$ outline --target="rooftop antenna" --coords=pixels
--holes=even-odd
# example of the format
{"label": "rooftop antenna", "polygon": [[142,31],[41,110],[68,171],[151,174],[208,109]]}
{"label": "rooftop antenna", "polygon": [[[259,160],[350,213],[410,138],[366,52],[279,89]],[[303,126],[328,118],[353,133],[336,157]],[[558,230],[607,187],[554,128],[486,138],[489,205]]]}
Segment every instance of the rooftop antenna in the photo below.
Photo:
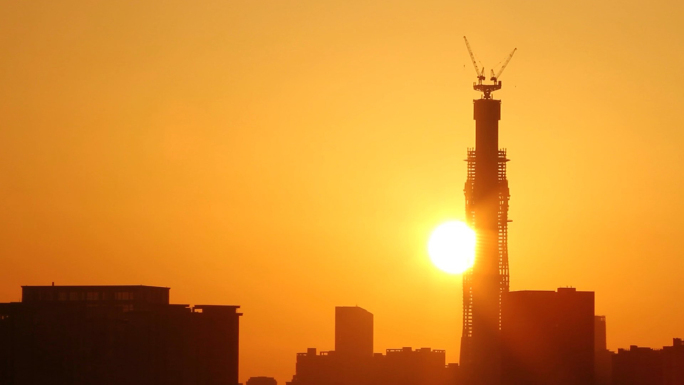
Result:
{"label": "rooftop antenna", "polygon": [[474,90],[481,91],[484,99],[491,99],[491,93],[502,88],[502,83],[499,79],[502,73],[512,58],[517,49],[516,48],[509,54],[501,68],[495,73],[493,69],[491,69],[491,76],[490,78],[491,84],[485,84],[486,77],[484,76],[485,70],[484,66],[480,69],[477,64],[477,61],[470,45],[465,35],[464,37],[465,43],[475,70],[477,78],[477,82],[473,83]]}

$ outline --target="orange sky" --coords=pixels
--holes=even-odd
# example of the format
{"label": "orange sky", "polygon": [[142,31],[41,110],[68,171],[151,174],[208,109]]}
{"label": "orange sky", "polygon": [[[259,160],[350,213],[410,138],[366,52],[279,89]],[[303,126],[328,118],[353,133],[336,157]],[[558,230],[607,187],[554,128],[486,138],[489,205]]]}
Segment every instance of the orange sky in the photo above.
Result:
{"label": "orange sky", "polygon": [[607,315],[610,349],[636,344],[659,347],[684,334],[682,227],[684,223],[683,123],[684,7],[682,1],[487,1],[245,1],[64,1],[0,2],[0,301],[19,301],[21,284],[146,284],[172,287],[172,302],[242,305],[240,381],[256,375],[275,376],[282,385],[294,372],[295,354],[308,348],[333,349],[334,305],[360,305],[375,314],[375,351],[405,346],[447,349],[449,362],[457,362],[461,323],[461,280],[433,268],[425,250],[430,231],[446,220],[464,218],[465,150],[474,144],[472,69],[461,36],[467,35],[478,57],[490,68],[517,46],[518,51],[503,76],[501,146],[508,148],[511,196],[510,257],[512,289],[553,289],[562,285],[596,291],[596,313]]}

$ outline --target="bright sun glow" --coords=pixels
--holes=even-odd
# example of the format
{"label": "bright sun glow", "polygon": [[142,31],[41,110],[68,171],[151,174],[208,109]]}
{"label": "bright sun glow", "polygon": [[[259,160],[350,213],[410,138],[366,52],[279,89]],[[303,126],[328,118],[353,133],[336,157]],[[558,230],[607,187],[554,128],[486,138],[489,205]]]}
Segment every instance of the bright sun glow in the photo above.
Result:
{"label": "bright sun glow", "polygon": [[455,274],[463,273],[473,265],[475,256],[476,237],[475,232],[464,223],[459,221],[451,221],[442,224],[434,230],[428,242],[428,252],[433,263],[440,269],[448,273]]}

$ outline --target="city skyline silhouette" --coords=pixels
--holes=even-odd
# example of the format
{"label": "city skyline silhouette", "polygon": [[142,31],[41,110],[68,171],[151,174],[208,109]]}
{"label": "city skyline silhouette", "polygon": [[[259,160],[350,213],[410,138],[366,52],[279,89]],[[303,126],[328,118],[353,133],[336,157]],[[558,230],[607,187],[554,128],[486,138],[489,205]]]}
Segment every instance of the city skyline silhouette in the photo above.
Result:
{"label": "city skyline silhouette", "polygon": [[473,70],[461,36],[467,35],[483,63],[494,66],[513,47],[520,48],[504,74],[505,87],[494,95],[502,102],[501,143],[511,152],[508,173],[512,195],[509,232],[510,290],[552,290],[568,286],[596,292],[596,313],[607,317],[608,348],[613,351],[633,345],[661,348],[681,336],[684,312],[675,305],[684,294],[680,241],[684,207],[679,197],[684,180],[679,146],[684,140],[681,91],[684,54],[680,50],[682,4],[662,0],[652,7],[630,1],[618,7],[608,4],[494,2],[486,5],[431,1],[418,4],[352,3],[206,2],[200,5],[164,2],[93,4],[68,1],[25,4],[6,2],[0,8],[0,192],[2,200],[0,302],[19,301],[21,285],[154,285],[170,287],[172,303],[239,305],[244,315],[240,322],[240,383],[254,376],[271,376],[283,384],[294,372],[294,355],[311,346],[330,351],[334,345],[331,308],[356,304],[376,314],[376,351],[404,346],[446,349],[446,362],[460,362],[462,276],[443,273],[429,261],[426,245],[432,231],[447,220],[466,220],[463,186],[466,176],[465,150],[475,144],[472,100],[480,97],[472,90]]}

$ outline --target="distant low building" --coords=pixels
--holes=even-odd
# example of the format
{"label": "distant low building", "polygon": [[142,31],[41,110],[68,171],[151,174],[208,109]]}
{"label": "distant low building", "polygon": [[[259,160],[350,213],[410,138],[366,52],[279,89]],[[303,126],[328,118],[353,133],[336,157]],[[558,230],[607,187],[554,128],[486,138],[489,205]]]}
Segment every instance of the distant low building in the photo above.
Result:
{"label": "distant low building", "polygon": [[621,349],[613,356],[612,381],[613,385],[684,385],[684,345],[681,338],[674,338],[672,346],[666,346],[659,350],[631,345],[629,349]]}
{"label": "distant low building", "polygon": [[317,349],[309,348],[306,353],[297,353],[296,372],[289,385],[456,385],[460,367],[456,364],[446,365],[446,353],[442,350],[433,350],[429,348],[413,349],[409,347],[398,349],[387,349],[386,354],[372,353],[373,317],[371,313],[359,307],[337,307],[335,321],[336,350],[317,353]]}
{"label": "distant low building", "polygon": [[289,385],[454,385],[457,381],[459,368],[457,364],[445,364],[445,350],[433,350],[429,348],[412,349],[410,346],[399,349],[387,349],[386,354],[376,353],[371,357],[359,360],[350,361],[333,351],[325,351],[318,354],[315,348],[309,348],[307,353],[297,353],[296,373]]}
{"label": "distant low building", "polygon": [[169,305],[169,288],[145,286],[24,286],[22,290],[22,302],[0,304],[0,384],[23,385],[47,384],[56,385],[136,385],[188,385],[193,384],[216,385],[238,385],[239,306],[194,305]]}
{"label": "distant low building", "polygon": [[374,357],[373,368],[374,375],[372,383],[375,385],[414,385],[453,384],[452,380],[453,372],[457,367],[452,365],[450,372],[446,364],[446,352],[443,350],[432,350],[429,348],[422,348],[413,350],[409,347],[405,347],[401,349],[387,349],[385,355],[377,355]]}
{"label": "distant low building", "polygon": [[257,377],[252,377],[247,380],[246,385],[277,385],[277,381],[275,378],[262,376],[255,376]]}

